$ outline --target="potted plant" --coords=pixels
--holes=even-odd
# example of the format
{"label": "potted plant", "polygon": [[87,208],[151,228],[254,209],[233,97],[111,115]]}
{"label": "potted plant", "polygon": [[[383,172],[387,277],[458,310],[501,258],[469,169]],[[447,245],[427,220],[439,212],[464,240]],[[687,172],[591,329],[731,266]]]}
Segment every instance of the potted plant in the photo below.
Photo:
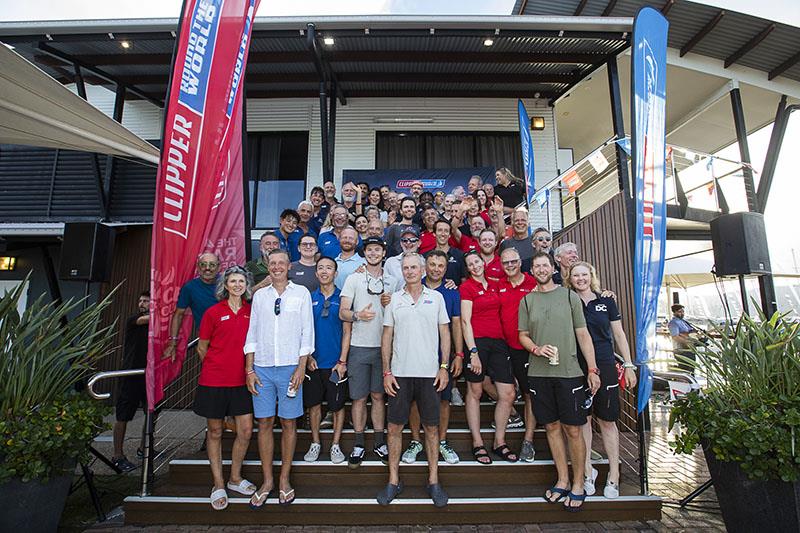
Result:
{"label": "potted plant", "polygon": [[0,299],[0,492],[5,500],[0,515],[0,531],[55,531],[66,501],[77,461],[83,459],[93,438],[106,428],[102,418],[109,408],[76,388],[92,371],[94,363],[110,351],[115,325],[101,326],[101,314],[110,304],[110,295],[101,302],[84,307],[84,300],[70,300],[61,304],[45,302],[44,296],[37,299],[20,315],[17,308],[28,278],[23,283]]}
{"label": "potted plant", "polygon": [[744,314],[735,326],[718,330],[720,335],[696,350],[706,369],[708,384],[705,391],[688,394],[674,403],[670,417],[670,430],[678,424],[680,429],[673,445],[677,453],[692,453],[697,445],[702,446],[727,529],[731,531],[800,531],[800,386],[800,325],[777,313],[768,319],[759,310],[759,320]]}

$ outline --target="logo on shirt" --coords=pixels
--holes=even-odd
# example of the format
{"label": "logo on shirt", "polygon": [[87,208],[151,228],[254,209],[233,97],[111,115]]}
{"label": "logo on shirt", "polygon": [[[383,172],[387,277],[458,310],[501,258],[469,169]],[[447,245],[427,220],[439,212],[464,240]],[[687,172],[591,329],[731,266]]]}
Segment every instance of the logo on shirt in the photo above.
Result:
{"label": "logo on shirt", "polygon": [[500,293],[504,293],[508,291],[507,290],[506,288],[503,288],[499,290]]}
{"label": "logo on shirt", "polygon": [[605,304],[596,304],[595,307],[595,311],[602,312],[606,312],[607,310],[607,305]]}
{"label": "logo on shirt", "polygon": [[478,295],[480,296],[485,294],[486,291],[484,290],[480,290],[482,291],[478,291],[477,294]]}
{"label": "logo on shirt", "polygon": [[220,318],[220,321],[224,321],[230,319],[230,315],[225,315]]}
{"label": "logo on shirt", "polygon": [[432,300],[428,299],[427,300],[423,300],[423,304],[432,304],[433,302]]}

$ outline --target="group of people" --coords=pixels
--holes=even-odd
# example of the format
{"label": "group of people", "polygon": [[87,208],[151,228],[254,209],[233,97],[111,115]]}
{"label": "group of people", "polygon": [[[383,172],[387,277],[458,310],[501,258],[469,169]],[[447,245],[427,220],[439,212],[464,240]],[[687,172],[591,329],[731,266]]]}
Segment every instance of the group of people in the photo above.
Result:
{"label": "group of people", "polygon": [[[543,227],[530,231],[520,183],[507,169],[498,169],[494,187],[473,176],[466,190],[432,194],[416,182],[405,197],[385,187],[371,189],[365,184],[344,183],[340,200],[332,181],[312,190],[308,201],[281,213],[279,229],[261,235],[259,258],[219,273],[219,258],[206,252],[197,259],[198,276],[181,288],[164,357],[173,357],[185,311],[190,310],[199,329],[198,355],[203,362],[193,410],[208,420],[207,448],[214,484],[209,501],[215,510],[228,505],[227,490],[251,496],[250,505],[257,510],[277,488],[279,504],[288,505],[296,498],[289,479],[296,443],[296,421],[308,410],[312,441],[303,459],[317,462],[326,449],[331,462],[358,468],[367,454],[366,426],[370,416],[372,452],[389,467],[389,480],[377,495],[378,504],[387,505],[404,490],[399,475],[399,462],[413,463],[424,450],[428,465],[428,492],[435,506],[445,506],[449,498],[438,477],[438,457],[452,464],[461,460],[447,439],[451,399],[460,376],[466,380],[465,409],[476,463],[534,461],[533,433],[537,423],[544,426],[559,477],[543,497],[572,511],[579,510],[587,494],[594,494],[597,472],[591,465],[591,415],[597,419],[610,465],[604,496],[618,497],[619,447],[616,421],[619,414],[619,386],[615,352],[621,356],[628,385],[635,385],[636,378],[614,293],[602,292],[594,266],[580,260],[577,245],[565,242],[553,251],[551,233]],[[255,425],[258,429],[258,447],[264,476],[260,487],[242,478],[240,469]],[[507,425],[519,417],[514,406],[518,394],[524,398],[524,438],[520,449],[512,449],[506,441]],[[235,432],[229,481],[223,479],[221,441],[226,418],[234,419]],[[480,405],[483,397],[494,399],[494,438],[489,450],[481,432]],[[281,474],[276,484],[272,473],[276,416],[281,422]],[[351,450],[341,448],[347,398],[355,437]],[[323,444],[320,430],[324,411],[332,418],[332,442]],[[402,431],[407,424],[411,428],[412,442],[402,450]],[[572,459],[572,479],[568,469],[568,457]]]}

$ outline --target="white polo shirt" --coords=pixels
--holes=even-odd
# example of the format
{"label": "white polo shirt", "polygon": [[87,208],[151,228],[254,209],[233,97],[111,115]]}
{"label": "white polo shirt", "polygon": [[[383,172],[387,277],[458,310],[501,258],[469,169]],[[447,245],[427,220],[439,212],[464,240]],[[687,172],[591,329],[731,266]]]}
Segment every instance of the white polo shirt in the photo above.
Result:
{"label": "white polo shirt", "polygon": [[435,378],[441,362],[440,349],[439,325],[450,323],[443,296],[437,291],[423,286],[422,293],[416,303],[405,288],[393,294],[390,304],[385,307],[383,325],[394,328],[391,368],[392,373],[398,377]]}

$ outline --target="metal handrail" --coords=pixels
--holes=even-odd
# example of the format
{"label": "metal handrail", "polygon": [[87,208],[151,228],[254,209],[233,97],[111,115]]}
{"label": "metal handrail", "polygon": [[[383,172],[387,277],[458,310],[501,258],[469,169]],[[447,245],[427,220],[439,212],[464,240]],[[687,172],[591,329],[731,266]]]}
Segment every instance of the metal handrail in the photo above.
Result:
{"label": "metal handrail", "polygon": [[86,386],[86,390],[91,397],[97,400],[105,400],[110,398],[111,394],[107,392],[105,393],[99,393],[94,390],[94,385],[98,382],[107,379],[122,377],[127,377],[145,374],[145,368],[140,369],[117,370],[113,371],[105,371],[94,374],[89,380]]}

